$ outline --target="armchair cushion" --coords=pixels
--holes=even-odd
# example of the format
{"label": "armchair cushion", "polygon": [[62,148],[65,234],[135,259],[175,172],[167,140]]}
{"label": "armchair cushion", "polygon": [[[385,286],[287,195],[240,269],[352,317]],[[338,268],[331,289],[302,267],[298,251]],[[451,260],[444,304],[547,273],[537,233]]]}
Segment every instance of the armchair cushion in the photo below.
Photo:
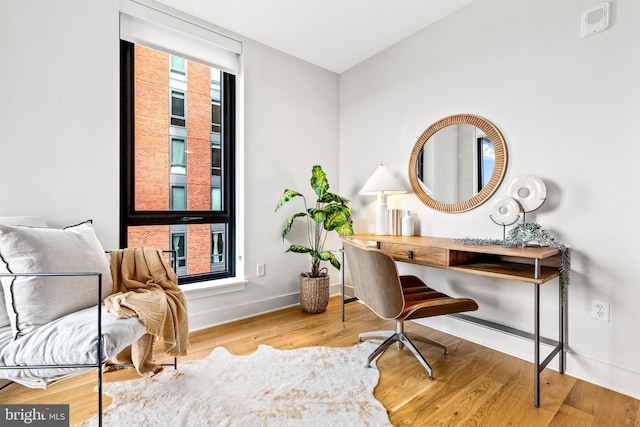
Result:
{"label": "armchair cushion", "polygon": [[[102,272],[102,298],[111,294],[113,287],[109,264],[102,246],[97,238],[90,221],[63,229],[39,228],[0,225],[0,272],[25,273]],[[21,277],[1,277],[5,303],[14,339],[22,336],[65,315],[97,304],[97,277],[73,277],[23,276]]]}
{"label": "armchair cushion", "polygon": [[[97,349],[97,305],[70,314],[41,327],[17,340],[13,339],[10,327],[0,328],[0,365],[64,365],[96,363],[98,358]],[[113,358],[126,347],[146,333],[146,329],[138,318],[116,319],[115,315],[102,310],[102,326],[103,346],[100,361],[104,362]],[[86,371],[86,369],[70,368],[44,368],[38,369],[0,370],[0,376],[20,383],[26,386],[43,388],[55,382]]]}

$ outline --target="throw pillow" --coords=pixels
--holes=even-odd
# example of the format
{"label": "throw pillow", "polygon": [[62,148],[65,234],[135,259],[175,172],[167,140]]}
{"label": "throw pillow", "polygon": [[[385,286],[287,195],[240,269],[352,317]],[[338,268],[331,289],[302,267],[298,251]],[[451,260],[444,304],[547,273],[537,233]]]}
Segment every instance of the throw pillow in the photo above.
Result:
{"label": "throw pillow", "polygon": [[[108,260],[90,222],[86,222],[65,229],[39,228],[0,225],[0,266],[4,263],[4,268],[10,273],[44,273],[95,272],[102,273],[102,294],[99,301],[112,293],[113,285]],[[96,276],[66,276],[62,277],[44,276],[1,277],[5,300],[13,332],[16,338],[32,331],[39,327],[65,315],[98,304],[97,285],[98,281]]]}
{"label": "throw pillow", "polygon": [[[48,225],[41,219],[34,217],[0,217],[0,224],[5,225],[18,225],[34,227],[48,227]],[[10,325],[10,321],[5,302],[3,289],[0,284],[0,329],[1,329]],[[0,273],[4,272],[1,266],[0,264]]]}

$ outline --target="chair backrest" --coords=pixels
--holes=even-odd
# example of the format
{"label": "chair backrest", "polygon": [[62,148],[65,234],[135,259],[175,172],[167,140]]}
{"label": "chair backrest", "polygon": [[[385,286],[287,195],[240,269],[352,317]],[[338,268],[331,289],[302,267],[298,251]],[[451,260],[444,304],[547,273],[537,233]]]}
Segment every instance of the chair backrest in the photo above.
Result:
{"label": "chair backrest", "polygon": [[344,246],[348,271],[356,296],[374,312],[380,317],[386,319],[393,319],[400,315],[404,308],[404,300],[402,288],[395,261],[387,254],[380,251],[375,248],[362,246],[345,238]]}

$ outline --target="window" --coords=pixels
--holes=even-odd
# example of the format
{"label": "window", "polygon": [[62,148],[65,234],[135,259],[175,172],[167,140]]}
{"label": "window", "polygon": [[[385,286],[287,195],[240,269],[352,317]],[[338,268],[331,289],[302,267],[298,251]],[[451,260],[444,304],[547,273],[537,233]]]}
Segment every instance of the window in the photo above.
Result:
{"label": "window", "polygon": [[221,117],[221,109],[219,100],[212,99],[211,102],[211,132],[219,133],[221,128],[220,122],[221,120],[220,115]]}
{"label": "window", "polygon": [[478,162],[478,185],[477,192],[481,191],[487,184],[493,173],[495,165],[495,153],[493,145],[491,141],[487,136],[477,138]]}
{"label": "window", "polygon": [[222,198],[222,192],[220,187],[212,187],[211,190],[211,210],[214,211],[218,211],[222,210],[221,200]]}
{"label": "window", "polygon": [[182,211],[186,210],[186,191],[185,187],[181,186],[171,186],[171,205],[170,209],[173,210]]}
{"label": "window", "polygon": [[211,145],[211,176],[221,176],[222,172],[222,152],[221,147],[219,143],[213,142]]}
{"label": "window", "polygon": [[170,64],[170,77],[174,79],[181,80],[186,80],[186,59],[173,55],[171,55]]}
{"label": "window", "polygon": [[226,260],[224,252],[226,237],[226,229],[216,226],[212,226],[211,235],[211,246],[210,244],[211,252],[211,267],[212,271],[224,271],[226,268],[225,264]]}
{"label": "window", "polygon": [[186,174],[186,144],[184,139],[176,138],[171,138],[171,159],[170,174]]}
{"label": "window", "polygon": [[171,90],[171,125],[186,127],[185,110],[185,94],[181,92],[176,90]]}
{"label": "window", "polygon": [[221,100],[220,93],[221,95],[220,86],[220,72],[216,72],[212,69],[211,76],[211,85],[210,89],[211,105],[211,132],[220,134],[221,128],[221,109],[220,100]]}
{"label": "window", "polygon": [[[235,77],[210,66],[127,41],[121,41],[121,145],[122,149],[121,246],[150,246],[172,251],[180,284],[235,276],[235,185],[233,168],[235,163]],[[176,80],[184,72],[183,78]]]}

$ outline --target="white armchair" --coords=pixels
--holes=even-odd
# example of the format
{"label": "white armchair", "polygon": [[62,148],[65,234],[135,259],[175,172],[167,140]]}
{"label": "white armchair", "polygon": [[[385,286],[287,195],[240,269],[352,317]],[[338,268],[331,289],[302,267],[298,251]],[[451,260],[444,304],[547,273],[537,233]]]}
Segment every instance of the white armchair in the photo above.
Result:
{"label": "white armchair", "polygon": [[0,218],[0,341],[0,377],[34,388],[44,388],[56,382],[91,369],[98,369],[99,414],[102,414],[102,365],[148,332],[138,318],[119,319],[102,309],[102,300],[112,292],[113,285],[108,259],[89,222],[62,229],[49,228],[42,220],[26,217]]}

